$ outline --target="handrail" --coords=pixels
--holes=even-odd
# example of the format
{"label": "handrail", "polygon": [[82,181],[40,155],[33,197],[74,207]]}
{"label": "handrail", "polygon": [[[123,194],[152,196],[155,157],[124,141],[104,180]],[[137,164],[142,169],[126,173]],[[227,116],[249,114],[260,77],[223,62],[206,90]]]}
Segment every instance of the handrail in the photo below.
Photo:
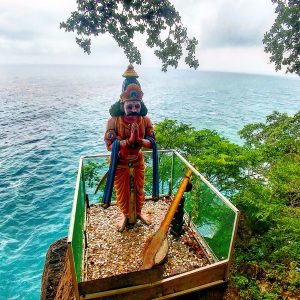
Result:
{"label": "handrail", "polygon": [[67,240],[69,244],[72,240],[74,226],[75,220],[75,216],[77,203],[78,197],[78,193],[80,181],[81,172],[83,163],[83,158],[81,157],[79,161],[79,164],[77,176],[75,189],[73,201],[71,216],[70,221],[68,236],[68,238]]}
{"label": "handrail", "polygon": [[[224,195],[220,193],[220,191],[205,178],[199,171],[195,169],[195,167],[186,160],[180,153],[173,149],[160,149],[157,151],[161,153],[168,152],[172,152],[189,168],[191,168],[194,173],[209,187],[217,194],[219,198],[229,206],[235,213],[239,213],[239,211]],[[82,154],[81,159],[93,158],[102,157],[109,157],[111,153],[106,153],[104,154],[87,155],[83,155]],[[145,150],[147,151],[142,151],[145,153],[153,153],[149,150]]]}
{"label": "handrail", "polygon": [[[235,241],[237,233],[237,227],[239,219],[239,210],[212,184],[208,180],[189,162],[183,157],[180,153],[173,149],[161,149],[157,151],[160,153],[168,153],[172,154],[171,169],[171,181],[173,181],[172,177],[174,170],[174,158],[177,157],[186,167],[191,169],[195,176],[197,177],[235,214],[235,218],[234,218],[231,236],[229,244],[228,254],[227,258],[230,262],[232,260],[233,248]],[[91,155],[82,155],[80,158],[75,190],[72,210],[68,238],[68,243],[72,243],[72,239],[74,227],[78,192],[79,191],[80,177],[83,170],[84,162],[85,159],[104,158],[109,158],[111,153],[107,152],[108,153],[102,153]],[[152,153],[151,149],[150,150],[142,151],[147,155]],[[228,269],[226,275],[226,277],[228,273]]]}

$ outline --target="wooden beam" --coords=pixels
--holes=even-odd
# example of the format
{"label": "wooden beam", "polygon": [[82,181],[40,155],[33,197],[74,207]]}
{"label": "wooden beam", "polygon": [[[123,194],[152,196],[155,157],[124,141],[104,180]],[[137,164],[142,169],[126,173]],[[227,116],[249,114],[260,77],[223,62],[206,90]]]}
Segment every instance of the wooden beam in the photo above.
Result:
{"label": "wooden beam", "polygon": [[199,291],[201,291],[205,289],[208,289],[214,287],[218,285],[224,284],[224,282],[223,280],[220,280],[206,284],[193,288],[178,292],[161,297],[153,299],[153,300],[157,299],[161,300],[168,299],[176,297],[185,295]]}
{"label": "wooden beam", "polygon": [[81,295],[90,294],[96,292],[104,291],[109,290],[115,290],[124,287],[136,286],[147,283],[152,283],[162,279],[163,277],[163,266],[161,265],[148,270],[138,271],[118,275],[89,281],[81,282],[79,284],[79,292]]}
{"label": "wooden beam", "polygon": [[140,300],[153,299],[181,292],[198,288],[214,282],[224,282],[228,261],[223,261],[218,263],[174,276],[152,283],[143,284],[124,288],[93,293],[94,294],[81,295],[82,299],[103,299],[101,298],[119,300],[127,300],[138,299]]}

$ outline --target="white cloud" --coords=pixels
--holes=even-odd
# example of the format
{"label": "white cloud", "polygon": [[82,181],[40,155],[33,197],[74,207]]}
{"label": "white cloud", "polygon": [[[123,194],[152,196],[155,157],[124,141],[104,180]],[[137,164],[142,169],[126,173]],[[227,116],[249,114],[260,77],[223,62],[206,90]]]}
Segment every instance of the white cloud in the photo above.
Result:
{"label": "white cloud", "polygon": [[[271,1],[253,0],[173,0],[172,2],[181,15],[183,23],[188,29],[189,34],[199,39],[199,46],[196,52],[200,62],[200,69],[266,73],[274,72],[272,66],[268,64],[268,56],[264,54],[261,40],[264,34],[270,27],[274,20],[274,8]],[[28,0],[24,1],[16,0],[1,0],[0,5],[0,63],[56,63],[79,64],[101,64],[110,65],[127,64],[127,60],[123,52],[112,38],[107,35],[92,38],[92,54],[88,55],[75,43],[75,33],[67,33],[59,28],[59,23],[66,20],[72,11],[76,10],[76,0]],[[138,42],[142,55],[142,63],[146,66],[156,66],[160,68],[160,63],[154,55],[153,50],[146,47],[144,40],[139,38]],[[182,62],[181,67],[186,67]]]}
{"label": "white cloud", "polygon": [[252,1],[246,0],[186,0],[184,6],[182,1],[176,0],[175,6],[181,14],[183,22],[187,27],[190,34],[197,37],[202,48],[212,47],[237,46],[247,45],[250,46],[262,44],[263,35],[270,27],[273,23],[275,17],[274,12],[274,8],[271,1],[253,0]]}
{"label": "white cloud", "polygon": [[213,70],[237,72],[257,73],[261,73],[274,74],[274,65],[269,63],[267,55],[261,47],[255,46],[250,47],[226,47],[210,48],[200,51],[199,58],[201,69],[206,70]]}

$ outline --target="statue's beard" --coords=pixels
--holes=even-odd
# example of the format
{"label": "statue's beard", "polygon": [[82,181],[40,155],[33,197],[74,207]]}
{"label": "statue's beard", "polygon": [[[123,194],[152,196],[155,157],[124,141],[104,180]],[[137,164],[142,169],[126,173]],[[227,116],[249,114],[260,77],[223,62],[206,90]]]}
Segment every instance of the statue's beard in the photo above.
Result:
{"label": "statue's beard", "polygon": [[138,116],[141,114],[137,112],[130,112],[129,111],[128,116]]}

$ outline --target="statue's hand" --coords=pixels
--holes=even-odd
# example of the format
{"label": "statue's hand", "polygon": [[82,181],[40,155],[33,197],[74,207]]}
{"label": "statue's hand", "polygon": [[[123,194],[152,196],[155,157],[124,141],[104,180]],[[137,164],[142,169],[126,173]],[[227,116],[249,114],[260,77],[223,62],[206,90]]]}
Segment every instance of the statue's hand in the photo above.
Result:
{"label": "statue's hand", "polygon": [[134,123],[135,125],[135,140],[137,143],[140,139],[139,132],[139,128],[138,124]]}
{"label": "statue's hand", "polygon": [[131,126],[131,134],[129,138],[129,142],[132,144],[137,141],[138,141],[139,137],[138,126],[136,123],[132,123]]}

